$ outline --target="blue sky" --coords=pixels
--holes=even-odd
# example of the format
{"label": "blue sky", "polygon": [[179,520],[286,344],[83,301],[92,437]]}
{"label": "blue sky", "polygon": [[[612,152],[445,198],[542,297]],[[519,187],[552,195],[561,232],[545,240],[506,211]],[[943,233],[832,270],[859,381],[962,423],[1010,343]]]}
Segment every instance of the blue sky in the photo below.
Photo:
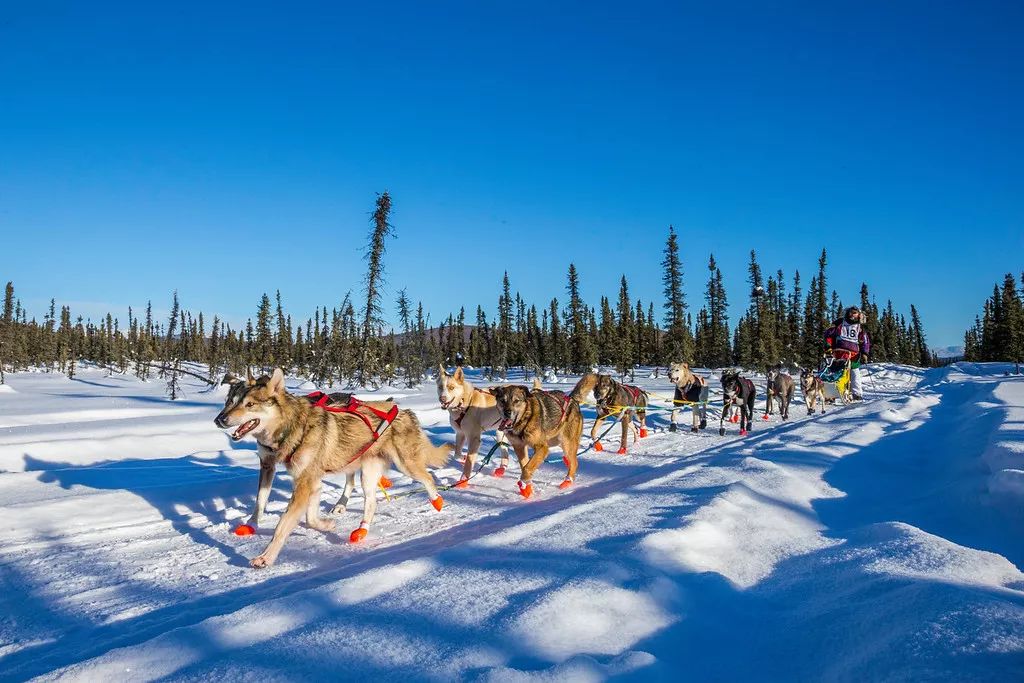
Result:
{"label": "blue sky", "polygon": [[388,243],[388,303],[402,286],[437,316],[460,306],[495,305],[503,269],[530,302],[563,297],[566,267],[576,262],[588,300],[615,293],[624,272],[636,297],[660,300],[660,252],[670,223],[680,232],[690,304],[700,307],[708,253],[716,254],[737,316],[746,302],[745,267],[753,247],[766,270],[810,273],[823,245],[832,254],[831,283],[845,300],[855,299],[861,280],[904,310],[917,303],[933,345],[956,344],[994,281],[1024,268],[1024,135],[1024,11],[1019,3],[480,3],[140,3],[6,3],[0,18],[0,231],[5,249],[0,278],[13,280],[31,311],[40,315],[51,295],[90,315],[153,304],[164,311],[175,287],[186,306],[240,321],[253,312],[261,292],[280,289],[288,309],[300,317],[358,287],[374,194],[386,188],[394,195],[396,239]]}

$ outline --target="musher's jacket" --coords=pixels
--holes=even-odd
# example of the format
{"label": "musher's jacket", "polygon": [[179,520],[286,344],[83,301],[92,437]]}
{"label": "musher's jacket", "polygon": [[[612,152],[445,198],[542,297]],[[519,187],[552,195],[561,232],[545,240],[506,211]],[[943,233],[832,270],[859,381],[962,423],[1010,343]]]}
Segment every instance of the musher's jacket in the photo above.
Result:
{"label": "musher's jacket", "polygon": [[852,323],[848,321],[844,317],[836,320],[830,328],[825,332],[825,341],[830,349],[841,349],[866,356],[870,355],[871,344],[869,335],[863,328],[861,323]]}

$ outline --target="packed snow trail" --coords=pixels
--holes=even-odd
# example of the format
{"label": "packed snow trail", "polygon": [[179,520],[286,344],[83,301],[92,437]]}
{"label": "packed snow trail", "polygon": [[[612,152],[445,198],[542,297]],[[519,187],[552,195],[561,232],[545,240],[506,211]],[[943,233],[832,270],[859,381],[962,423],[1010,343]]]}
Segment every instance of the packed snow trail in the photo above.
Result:
{"label": "packed snow trail", "polygon": [[[13,393],[0,395],[0,412],[12,426],[0,431],[0,615],[0,678],[209,680],[241,677],[519,680],[532,677],[705,679],[848,680],[937,677],[1007,679],[1024,670],[1024,599],[1022,502],[1024,383],[992,366],[963,366],[924,373],[896,366],[869,366],[871,401],[810,418],[795,404],[789,424],[757,420],[751,437],[655,433],[624,456],[590,453],[582,459],[578,486],[560,493],[561,468],[551,463],[538,470],[539,499],[523,502],[514,492],[514,474],[495,480],[486,469],[467,491],[450,491],[439,515],[420,493],[383,505],[365,546],[349,546],[343,538],[358,521],[358,498],[333,535],[299,528],[272,569],[256,573],[245,562],[263,547],[287,499],[289,484],[279,484],[259,536],[238,539],[229,530],[249,513],[257,474],[252,447],[233,448],[211,423],[221,398],[196,392],[173,404],[161,400],[158,387],[89,372],[85,385],[42,374],[12,376]],[[418,391],[387,391],[416,412],[435,438],[451,438],[446,416],[437,408],[432,384]],[[664,378],[640,383],[662,395],[671,393]],[[448,484],[459,476],[452,465],[440,473]],[[332,505],[339,481],[324,494],[324,506]]]}

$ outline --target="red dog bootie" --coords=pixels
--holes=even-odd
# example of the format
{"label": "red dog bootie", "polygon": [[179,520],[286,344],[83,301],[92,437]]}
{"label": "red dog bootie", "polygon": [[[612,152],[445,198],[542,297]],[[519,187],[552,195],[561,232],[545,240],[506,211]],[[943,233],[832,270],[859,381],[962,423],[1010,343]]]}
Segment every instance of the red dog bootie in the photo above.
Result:
{"label": "red dog bootie", "polygon": [[595,441],[593,445],[593,447],[595,451],[600,452],[604,450],[603,446],[600,441]]}
{"label": "red dog bootie", "polygon": [[464,489],[469,487],[469,482],[467,478],[463,478],[454,484],[454,488]]}
{"label": "red dog bootie", "polygon": [[350,543],[357,543],[363,540],[368,535],[368,530],[365,526],[361,525],[360,527],[352,531],[350,535]]}
{"label": "red dog bootie", "polygon": [[573,485],[573,480],[567,476],[558,486],[559,489],[565,489]]}
{"label": "red dog bootie", "polygon": [[741,429],[739,433],[740,436],[746,436],[748,433],[748,431],[744,429]]}
{"label": "red dog bootie", "polygon": [[243,536],[254,535],[256,532],[253,526],[246,524],[242,524],[234,529],[233,533],[239,536]]}
{"label": "red dog bootie", "polygon": [[620,455],[626,455],[627,453],[627,449],[625,448],[621,448],[616,452]]}
{"label": "red dog bootie", "polygon": [[431,501],[432,506],[438,511],[441,512],[444,502],[443,498],[439,495]]}
{"label": "red dog bootie", "polygon": [[379,481],[379,484],[382,489],[390,489],[393,485],[392,481],[386,476],[382,476]]}
{"label": "red dog bootie", "polygon": [[530,482],[523,482],[521,479],[518,483],[518,487],[520,495],[524,498],[527,499],[531,497],[533,492],[532,483]]}
{"label": "red dog bootie", "polygon": [[506,465],[501,465],[495,469],[492,476],[500,478],[504,476],[506,472]]}
{"label": "red dog bootie", "polygon": [[769,420],[769,416],[768,414],[764,414],[761,419],[766,421]]}
{"label": "red dog bootie", "polygon": [[640,438],[645,438],[649,435],[646,428],[642,428],[639,430],[639,434]]}

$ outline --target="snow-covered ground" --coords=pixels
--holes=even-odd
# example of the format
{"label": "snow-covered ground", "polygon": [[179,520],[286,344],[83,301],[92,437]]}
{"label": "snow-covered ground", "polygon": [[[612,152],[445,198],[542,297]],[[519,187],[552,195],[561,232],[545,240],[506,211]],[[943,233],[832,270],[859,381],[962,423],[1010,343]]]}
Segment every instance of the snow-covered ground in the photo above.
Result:
{"label": "snow-covered ground", "polygon": [[[757,419],[751,437],[717,436],[717,421],[698,435],[657,430],[622,457],[610,450],[582,455],[578,486],[560,492],[561,462],[540,468],[536,497],[526,502],[515,493],[515,465],[504,479],[492,478],[488,467],[467,490],[447,491],[444,511],[435,513],[422,492],[383,503],[368,539],[355,547],[346,541],[361,516],[358,495],[333,534],[299,527],[272,568],[256,572],[246,564],[266,543],[291,487],[281,473],[263,527],[255,537],[236,537],[230,530],[247,517],[255,495],[257,466],[253,443],[233,443],[211,423],[224,394],[188,384],[185,399],[171,403],[162,385],[85,369],[74,380],[42,373],[13,373],[0,397],[0,679],[19,680],[35,677],[87,680],[393,680],[595,680],[607,678],[723,680],[1021,680],[1024,659],[1024,378],[1004,376],[1005,366],[960,364],[928,372],[891,365],[869,366],[868,401],[808,418],[801,404],[788,424]],[[430,383],[417,390],[383,390],[417,413],[435,441],[452,439],[447,420]],[[672,392],[666,379],[645,378],[637,383],[665,397]],[[339,478],[324,485],[324,512],[341,492]],[[454,464],[437,473],[446,484],[459,476]],[[414,488],[409,480],[392,471],[396,491]],[[668,414],[658,410],[651,422],[664,428]],[[605,441],[617,447],[617,428]]]}

